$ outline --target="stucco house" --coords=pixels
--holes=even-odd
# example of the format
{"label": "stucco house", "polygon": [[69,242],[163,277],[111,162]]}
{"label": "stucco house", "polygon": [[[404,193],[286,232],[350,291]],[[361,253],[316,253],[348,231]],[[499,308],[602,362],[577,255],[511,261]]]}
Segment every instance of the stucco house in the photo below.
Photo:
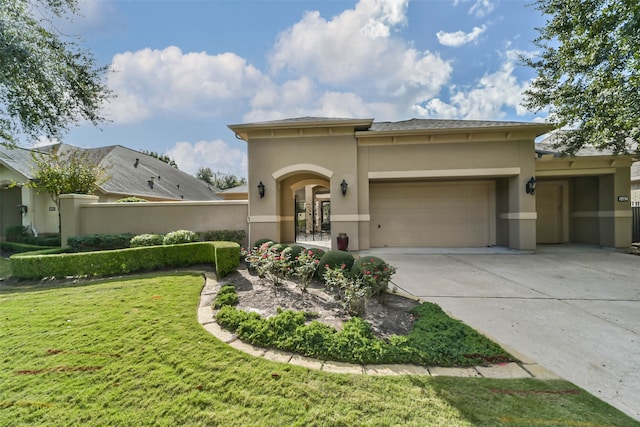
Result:
{"label": "stucco house", "polygon": [[640,206],[640,162],[637,162],[632,165],[631,170],[631,195],[632,203],[636,206]]}
{"label": "stucco house", "polygon": [[[111,202],[128,197],[137,197],[152,201],[190,201],[221,200],[218,189],[153,157],[131,149],[118,145],[88,149],[84,149],[66,144],[57,144],[33,149],[45,153],[56,152],[63,157],[69,150],[81,150],[87,153],[89,159],[104,169],[109,179],[100,185],[96,194],[101,202]],[[58,233],[58,213],[55,204],[47,194],[40,194],[34,189],[26,185],[33,178],[33,164],[31,150],[22,148],[11,148],[0,146],[0,237],[9,226],[21,225],[30,227],[38,233]]]}
{"label": "stucco house", "polygon": [[334,249],[339,233],[349,236],[349,251],[381,247],[478,247],[498,245],[521,250],[534,250],[537,243],[583,243],[627,249],[631,242],[630,175],[631,157],[600,154],[563,157],[544,146],[537,146],[534,140],[554,129],[547,124],[500,121],[414,119],[396,122],[376,122],[372,119],[304,117],[274,121],[228,125],[235,135],[248,143],[248,232],[250,241],[265,237],[282,242],[296,241],[299,199],[315,192],[323,195],[330,204],[328,213]]}

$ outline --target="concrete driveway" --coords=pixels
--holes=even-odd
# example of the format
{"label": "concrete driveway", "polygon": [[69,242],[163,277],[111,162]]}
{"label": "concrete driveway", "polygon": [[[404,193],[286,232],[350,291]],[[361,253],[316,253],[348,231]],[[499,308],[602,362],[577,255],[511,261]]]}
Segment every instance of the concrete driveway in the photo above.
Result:
{"label": "concrete driveway", "polygon": [[606,250],[575,246],[538,247],[537,253],[523,253],[502,248],[462,249],[378,249],[360,253],[379,256],[398,268],[393,281],[402,289],[424,300],[437,303],[447,312],[500,343],[518,357],[531,360],[584,389],[640,421],[640,257]]}

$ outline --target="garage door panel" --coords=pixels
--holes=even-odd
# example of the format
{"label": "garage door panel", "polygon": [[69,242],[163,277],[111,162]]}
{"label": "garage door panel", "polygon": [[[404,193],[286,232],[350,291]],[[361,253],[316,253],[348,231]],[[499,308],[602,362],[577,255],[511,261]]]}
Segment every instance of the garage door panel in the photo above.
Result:
{"label": "garage door panel", "polygon": [[432,246],[436,247],[485,246],[492,244],[491,225],[491,193],[494,183],[484,182],[432,183],[372,184],[370,191],[371,247],[425,247]]}

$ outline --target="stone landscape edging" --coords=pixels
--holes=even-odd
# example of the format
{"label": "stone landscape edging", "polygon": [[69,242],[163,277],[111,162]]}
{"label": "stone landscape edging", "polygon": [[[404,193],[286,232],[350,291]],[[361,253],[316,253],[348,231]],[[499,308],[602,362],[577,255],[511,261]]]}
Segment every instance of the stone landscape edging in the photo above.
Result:
{"label": "stone landscape edging", "polygon": [[238,350],[256,357],[261,357],[268,360],[332,373],[347,374],[386,375],[414,375],[437,376],[466,377],[479,377],[499,379],[511,379],[534,378],[547,380],[552,379],[559,379],[559,377],[532,361],[503,363],[487,366],[479,366],[462,368],[454,367],[430,367],[408,364],[356,364],[310,358],[294,353],[279,350],[262,348],[243,342],[234,334],[220,327],[214,318],[213,302],[217,293],[216,289],[217,279],[209,272],[202,272],[205,282],[202,290],[197,313],[198,321],[205,330],[221,341]]}

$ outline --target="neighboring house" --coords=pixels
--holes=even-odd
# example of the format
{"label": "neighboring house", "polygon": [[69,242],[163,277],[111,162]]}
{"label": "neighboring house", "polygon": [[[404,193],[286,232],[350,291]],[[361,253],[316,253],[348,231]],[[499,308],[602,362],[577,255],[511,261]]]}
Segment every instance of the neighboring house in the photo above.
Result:
{"label": "neighboring house", "polygon": [[[192,201],[221,200],[218,189],[153,157],[119,145],[88,149],[84,149],[65,144],[56,144],[35,149],[45,154],[54,151],[63,156],[70,150],[82,150],[87,152],[89,159],[104,169],[109,179],[100,185],[96,194],[102,202],[111,202],[128,197],[137,197],[152,201]],[[54,233],[58,232],[58,216],[56,206],[47,194],[39,194],[33,189],[23,184],[31,181],[33,174],[33,163],[30,150],[19,148],[11,149],[0,145],[0,237],[7,227],[17,225],[29,226],[39,233],[47,232]],[[25,206],[26,212],[20,212],[19,206]],[[9,189],[13,181],[19,185]]]}
{"label": "neighboring house", "polygon": [[248,186],[245,182],[245,184],[227,189],[219,191],[217,194],[225,200],[248,200]]}
{"label": "neighboring house", "polygon": [[498,245],[524,250],[534,250],[537,243],[575,242],[628,249],[631,240],[630,175],[631,157],[591,153],[585,156],[561,157],[544,145],[535,145],[535,139],[553,130],[552,126],[536,123],[464,120],[413,120],[375,123],[372,119],[303,118],[229,125],[236,136],[248,142],[249,199],[248,226],[250,242],[264,237],[283,242],[295,242],[299,228],[295,224],[300,216],[296,201],[306,193],[300,190],[310,186],[328,192],[330,229],[334,249],[340,232],[349,236],[349,251],[380,247],[480,247]]}

